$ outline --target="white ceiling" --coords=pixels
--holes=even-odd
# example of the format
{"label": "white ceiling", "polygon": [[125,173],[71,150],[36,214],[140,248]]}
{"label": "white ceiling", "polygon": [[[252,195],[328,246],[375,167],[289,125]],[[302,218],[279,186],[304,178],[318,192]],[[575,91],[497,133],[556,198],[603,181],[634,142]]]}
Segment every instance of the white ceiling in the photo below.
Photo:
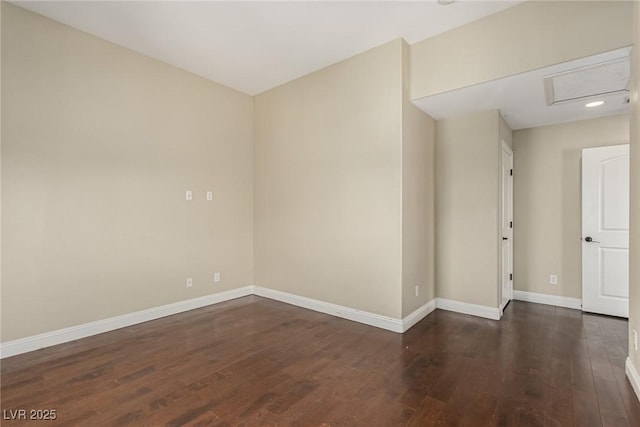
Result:
{"label": "white ceiling", "polygon": [[[454,118],[481,111],[496,109],[500,110],[511,128],[515,130],[624,113],[629,111],[629,105],[625,101],[629,92],[617,92],[560,102],[547,106],[544,81],[545,77],[576,70],[611,61],[626,59],[628,80],[628,71],[630,48],[624,48],[532,71],[419,99],[412,102],[435,119]],[[590,93],[602,92],[602,88],[612,87],[605,79],[611,79],[615,87],[619,83],[620,73],[598,73],[603,79],[579,82],[579,73],[563,74],[563,76],[573,76],[565,81],[568,85],[578,82],[579,91]],[[594,108],[585,108],[586,102],[597,99],[606,101],[604,105]]]}
{"label": "white ceiling", "polygon": [[149,56],[251,95],[256,94],[399,37],[413,43],[515,5],[522,0],[460,1],[444,6],[433,0],[417,1],[336,1],[266,2],[230,1],[226,2],[154,1],[15,1],[19,6]]}

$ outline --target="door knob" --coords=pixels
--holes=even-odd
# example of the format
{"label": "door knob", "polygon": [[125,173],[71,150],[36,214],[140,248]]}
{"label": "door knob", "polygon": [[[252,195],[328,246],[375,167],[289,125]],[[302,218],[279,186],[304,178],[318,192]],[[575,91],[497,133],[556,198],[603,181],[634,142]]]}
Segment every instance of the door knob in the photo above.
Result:
{"label": "door knob", "polygon": [[593,237],[588,236],[583,239],[587,242],[594,243],[601,243],[598,241],[596,241],[591,238]]}
{"label": "door knob", "polygon": [[508,240],[508,238],[506,237],[502,237],[502,240]]}

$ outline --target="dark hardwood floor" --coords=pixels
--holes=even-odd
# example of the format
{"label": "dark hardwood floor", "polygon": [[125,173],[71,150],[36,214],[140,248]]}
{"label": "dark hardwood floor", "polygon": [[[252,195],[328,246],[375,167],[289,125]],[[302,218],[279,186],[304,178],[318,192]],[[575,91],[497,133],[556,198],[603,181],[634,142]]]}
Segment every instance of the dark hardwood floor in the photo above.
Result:
{"label": "dark hardwood floor", "polygon": [[627,322],[620,319],[584,314],[578,311],[513,301],[500,322],[437,310],[403,335],[389,332],[266,299],[251,296],[3,360],[1,368],[1,405],[4,418],[18,409],[56,409],[56,421],[2,421],[3,426],[33,425],[140,426],[237,426],[431,426],[640,426],[640,405],[624,374],[627,342]]}

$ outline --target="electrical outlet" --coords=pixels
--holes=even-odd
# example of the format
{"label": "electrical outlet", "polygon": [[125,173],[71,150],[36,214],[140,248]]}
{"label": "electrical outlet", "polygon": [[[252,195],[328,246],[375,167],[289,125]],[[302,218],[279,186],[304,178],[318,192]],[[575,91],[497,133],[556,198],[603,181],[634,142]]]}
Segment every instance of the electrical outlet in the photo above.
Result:
{"label": "electrical outlet", "polygon": [[558,283],[558,276],[553,274],[550,275],[549,283],[553,285],[557,285]]}
{"label": "electrical outlet", "polygon": [[633,336],[634,346],[635,351],[638,351],[638,335],[636,330],[635,329],[631,332],[633,332]]}
{"label": "electrical outlet", "polygon": [[217,271],[214,275],[214,281],[215,283],[220,282],[221,278],[220,277],[220,273],[218,272]]}
{"label": "electrical outlet", "polygon": [[189,288],[193,286],[193,279],[190,277],[186,279],[186,287]]}
{"label": "electrical outlet", "polygon": [[187,201],[191,201],[193,199],[193,195],[192,191],[188,190],[186,190],[185,195],[185,197]]}
{"label": "electrical outlet", "polygon": [[210,191],[206,193],[206,197],[207,201],[212,201],[213,199],[213,192]]}
{"label": "electrical outlet", "polygon": [[417,284],[415,287],[415,296],[419,296],[419,287]]}

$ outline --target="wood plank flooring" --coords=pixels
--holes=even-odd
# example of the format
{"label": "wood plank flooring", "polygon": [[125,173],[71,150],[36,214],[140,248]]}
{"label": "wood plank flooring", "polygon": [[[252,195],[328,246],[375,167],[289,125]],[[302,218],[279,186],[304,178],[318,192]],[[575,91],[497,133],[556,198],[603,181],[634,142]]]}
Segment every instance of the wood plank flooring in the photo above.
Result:
{"label": "wood plank flooring", "polygon": [[262,298],[251,296],[3,360],[1,368],[1,406],[4,418],[18,409],[56,409],[56,421],[1,420],[3,426],[40,425],[91,426],[444,426],[640,426],[640,404],[626,378],[623,367],[627,353],[627,322],[620,319],[586,314],[573,310],[513,301],[500,322],[438,310],[401,335]]}

